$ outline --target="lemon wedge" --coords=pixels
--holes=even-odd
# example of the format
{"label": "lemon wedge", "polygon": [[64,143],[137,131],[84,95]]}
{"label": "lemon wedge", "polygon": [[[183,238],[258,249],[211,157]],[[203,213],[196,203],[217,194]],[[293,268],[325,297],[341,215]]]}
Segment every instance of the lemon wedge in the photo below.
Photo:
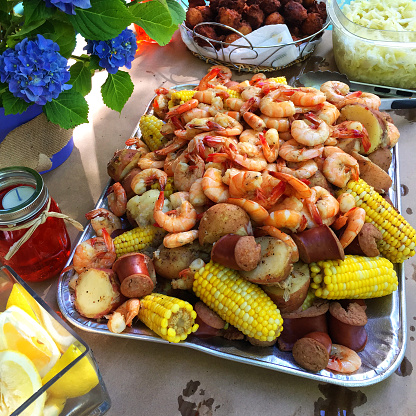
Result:
{"label": "lemon wedge", "polygon": [[66,403],[66,399],[62,398],[57,398],[51,396],[47,398],[43,411],[43,416],[57,416],[61,413],[64,408]]}
{"label": "lemon wedge", "polygon": [[[0,352],[0,389],[1,393],[0,410],[0,415],[9,415],[14,411],[36,392],[42,387],[41,378],[34,364],[24,355],[16,351],[6,350]],[[46,394],[43,394],[33,403],[19,415],[24,416],[42,416],[46,397]]]}
{"label": "lemon wedge", "polygon": [[[93,364],[90,360],[90,356],[85,356],[52,385],[48,389],[48,393],[52,396],[59,398],[74,398],[86,394],[98,384],[99,380]],[[54,366],[42,380],[42,383],[45,384],[58,373],[83,353],[81,351],[76,345],[72,344],[61,357]]]}
{"label": "lemon wedge", "polygon": [[36,301],[26,290],[23,286],[18,283],[15,283],[12,289],[7,302],[6,309],[12,306],[17,306],[28,314],[34,319],[40,323],[40,307]]}
{"label": "lemon wedge", "polygon": [[59,349],[61,353],[64,353],[70,345],[76,341],[76,338],[69,333],[65,328],[48,313],[44,308],[40,307],[42,325],[46,330],[55,342]]}
{"label": "lemon wedge", "polygon": [[0,314],[0,349],[6,349],[18,351],[31,360],[37,369],[42,378],[55,364],[61,356],[58,348],[52,338],[42,326],[26,312],[16,306],[11,306]]}

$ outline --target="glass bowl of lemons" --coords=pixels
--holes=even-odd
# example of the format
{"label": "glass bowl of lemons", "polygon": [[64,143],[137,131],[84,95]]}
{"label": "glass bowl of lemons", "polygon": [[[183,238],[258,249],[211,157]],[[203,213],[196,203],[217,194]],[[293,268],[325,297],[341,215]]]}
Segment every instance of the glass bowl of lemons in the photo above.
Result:
{"label": "glass bowl of lemons", "polygon": [[90,348],[9,266],[0,266],[0,387],[1,391],[0,414],[15,416],[60,416],[102,415],[107,412],[111,405],[109,396]]}

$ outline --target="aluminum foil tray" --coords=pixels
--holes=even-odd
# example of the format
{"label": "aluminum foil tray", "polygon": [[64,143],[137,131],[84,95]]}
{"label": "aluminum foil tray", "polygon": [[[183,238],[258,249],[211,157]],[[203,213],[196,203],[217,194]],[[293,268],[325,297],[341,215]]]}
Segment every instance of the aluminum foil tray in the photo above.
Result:
{"label": "aluminum foil tray", "polygon": [[[57,297],[59,306],[64,317],[72,324],[81,329],[91,332],[100,334],[134,339],[194,349],[221,358],[323,382],[350,387],[371,385],[380,382],[392,374],[402,361],[405,352],[407,336],[405,296],[405,283],[404,268],[400,265],[395,265],[399,281],[398,290],[391,295],[376,299],[366,300],[368,321],[366,328],[368,335],[368,341],[364,351],[359,353],[362,360],[362,367],[355,373],[350,375],[336,374],[326,370],[315,373],[310,372],[299,367],[292,358],[291,352],[282,352],[276,347],[255,347],[245,341],[229,341],[221,337],[205,339],[190,335],[185,342],[173,344],[162,339],[140,322],[135,322],[131,328],[127,328],[123,333],[115,334],[109,331],[106,324],[106,320],[99,321],[82,317],[75,309],[73,293],[69,288],[69,282],[73,274],[71,270],[62,273],[59,279]],[[401,210],[399,167],[399,159],[398,144],[392,150],[392,162],[389,173],[393,181],[389,196],[397,208]],[[95,236],[92,226],[88,225],[78,239],[77,244]],[[94,208],[107,208],[106,192],[110,184],[110,180]],[[175,87],[177,89],[190,89],[196,87],[192,83]],[[141,137],[138,123],[131,137]],[[71,265],[74,251],[73,250],[66,266]],[[152,113],[150,103],[145,113]]]}

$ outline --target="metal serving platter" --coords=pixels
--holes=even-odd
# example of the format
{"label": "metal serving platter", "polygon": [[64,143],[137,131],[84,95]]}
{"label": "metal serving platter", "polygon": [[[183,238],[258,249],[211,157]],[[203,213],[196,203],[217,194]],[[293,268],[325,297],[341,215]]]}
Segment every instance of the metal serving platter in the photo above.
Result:
{"label": "metal serving platter", "polygon": [[[135,322],[131,328],[127,328],[123,333],[116,334],[109,331],[106,324],[106,320],[99,321],[82,317],[75,309],[73,293],[69,288],[69,282],[74,273],[70,270],[62,273],[59,279],[57,298],[62,313],[67,320],[78,328],[91,332],[100,334],[134,339],[195,349],[220,358],[243,363],[323,382],[350,387],[371,385],[380,382],[392,374],[400,364],[404,356],[407,336],[405,294],[405,283],[404,268],[399,264],[395,266],[399,281],[398,290],[391,295],[376,299],[366,300],[368,321],[366,328],[368,335],[368,341],[364,351],[359,353],[362,360],[362,367],[352,375],[336,374],[326,370],[315,373],[310,372],[299,367],[292,358],[291,352],[282,352],[276,347],[255,347],[245,341],[230,341],[220,337],[202,339],[190,334],[185,342],[173,344],[162,339],[140,322]],[[397,209],[401,210],[400,192],[399,159],[398,144],[392,150],[392,162],[389,173],[393,181],[389,196]],[[78,238],[76,245],[96,235],[89,223],[83,232]],[[110,180],[94,208],[107,208],[106,194],[110,184]],[[176,89],[194,89],[194,83],[175,86]],[[132,137],[141,137],[139,122],[133,132]],[[73,251],[66,266],[72,265]],[[151,113],[151,102],[145,113]]]}

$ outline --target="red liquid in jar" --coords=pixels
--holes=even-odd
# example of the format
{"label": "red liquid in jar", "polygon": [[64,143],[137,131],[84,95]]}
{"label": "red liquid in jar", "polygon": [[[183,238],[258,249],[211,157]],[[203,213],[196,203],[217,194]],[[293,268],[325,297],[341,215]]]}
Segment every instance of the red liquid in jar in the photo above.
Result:
{"label": "red liquid in jar", "polygon": [[[27,229],[11,231],[0,230],[0,257],[3,263],[11,267],[26,281],[36,282],[57,276],[60,274],[68,259],[70,254],[71,242],[63,219],[51,217],[48,217],[44,224],[39,225],[31,236],[8,261],[4,260],[4,256],[8,253],[10,247],[22,237],[26,233]],[[1,202],[5,194],[12,189],[20,185],[16,185],[3,189],[0,193],[0,209],[3,209]],[[55,201],[51,197],[50,211],[61,212]],[[40,212],[34,215],[31,219],[36,218],[45,208],[44,206]]]}

